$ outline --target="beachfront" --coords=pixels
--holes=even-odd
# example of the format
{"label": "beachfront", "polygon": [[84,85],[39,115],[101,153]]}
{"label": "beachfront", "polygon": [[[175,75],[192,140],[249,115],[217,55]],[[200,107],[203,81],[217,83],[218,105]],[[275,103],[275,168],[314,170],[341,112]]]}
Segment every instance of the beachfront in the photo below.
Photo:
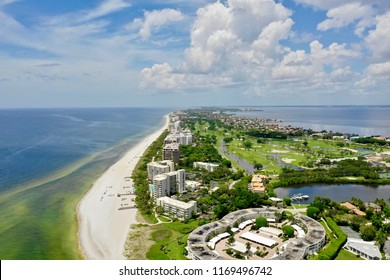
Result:
{"label": "beachfront", "polygon": [[79,225],[79,235],[80,247],[86,259],[118,260],[125,259],[123,254],[124,246],[131,225],[136,223],[136,213],[137,209],[134,206],[133,183],[130,177],[139,159],[147,148],[168,126],[169,119],[167,115],[163,126],[145,138],[127,152],[122,158],[103,173],[96,181],[88,192],[79,203],[77,210]]}

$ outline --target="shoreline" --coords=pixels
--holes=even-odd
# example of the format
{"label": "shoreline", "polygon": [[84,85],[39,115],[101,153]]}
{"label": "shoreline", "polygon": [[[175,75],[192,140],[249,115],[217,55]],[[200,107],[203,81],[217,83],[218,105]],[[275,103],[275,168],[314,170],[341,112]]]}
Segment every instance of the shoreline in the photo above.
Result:
{"label": "shoreline", "polygon": [[[145,151],[161,134],[168,127],[169,119],[169,114],[164,116],[165,120],[164,124],[142,139],[132,147],[116,162],[112,165],[93,183],[91,187],[77,205],[78,234],[80,253],[85,259],[102,260],[121,260],[125,259],[123,254],[125,244],[131,225],[137,222],[136,219],[137,208],[132,208],[135,204],[133,200],[136,195],[130,194],[134,183],[130,177],[139,159]],[[118,194],[124,194],[119,197]]]}

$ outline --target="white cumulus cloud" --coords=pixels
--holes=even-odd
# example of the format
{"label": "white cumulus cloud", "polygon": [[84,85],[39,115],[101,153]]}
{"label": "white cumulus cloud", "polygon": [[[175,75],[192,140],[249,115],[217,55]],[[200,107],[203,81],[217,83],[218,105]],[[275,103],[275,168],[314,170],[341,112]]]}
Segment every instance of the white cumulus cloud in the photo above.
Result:
{"label": "white cumulus cloud", "polygon": [[317,40],[311,41],[308,51],[302,50],[292,50],[284,44],[284,40],[288,40],[293,34],[292,28],[294,23],[291,18],[292,12],[281,4],[267,0],[230,0],[225,3],[217,2],[198,9],[191,32],[191,44],[184,52],[184,60],[175,67],[166,62],[157,64],[149,68],[144,68],[141,72],[142,86],[163,89],[191,89],[203,87],[224,87],[241,85],[247,88],[251,88],[254,93],[263,95],[267,90],[280,91],[280,90],[291,91],[291,87],[308,90],[324,87],[331,88],[339,85],[342,80],[347,81],[346,87],[350,87],[357,78],[348,63],[362,54],[360,52],[349,48],[346,44],[334,43],[325,46]]}
{"label": "white cumulus cloud", "polygon": [[327,15],[328,18],[317,25],[317,30],[324,31],[335,28],[338,29],[349,25],[353,23],[357,23],[356,26],[355,33],[361,36],[365,29],[370,26],[374,24],[374,18],[375,12],[374,8],[369,5],[363,5],[360,3],[355,2],[351,3],[348,3],[344,5],[328,10]]}
{"label": "white cumulus cloud", "polygon": [[[246,83],[264,73],[261,67],[275,64],[274,60],[283,57],[284,47],[280,45],[280,41],[287,38],[293,23],[290,17],[292,12],[280,4],[266,0],[231,0],[226,3],[217,2],[198,9],[191,33],[191,44],[185,51],[184,61],[173,71],[171,71],[168,80],[175,80],[171,76],[180,77],[180,88],[187,88],[198,87],[207,83],[211,86],[216,85],[226,85]],[[148,84],[157,87],[167,84],[158,80],[165,79],[168,75],[159,75],[153,67],[142,69],[141,75],[144,85]]]}
{"label": "white cumulus cloud", "polygon": [[377,16],[376,21],[376,26],[374,30],[370,31],[368,35],[365,40],[366,45],[373,55],[374,59],[379,60],[390,60],[390,12],[383,15]]}
{"label": "white cumulus cloud", "polygon": [[144,11],[144,19],[136,18],[127,28],[134,29],[139,29],[139,35],[144,39],[149,39],[152,34],[159,31],[161,28],[170,24],[176,23],[184,19],[184,15],[178,10],[167,8],[167,9],[148,11]]}

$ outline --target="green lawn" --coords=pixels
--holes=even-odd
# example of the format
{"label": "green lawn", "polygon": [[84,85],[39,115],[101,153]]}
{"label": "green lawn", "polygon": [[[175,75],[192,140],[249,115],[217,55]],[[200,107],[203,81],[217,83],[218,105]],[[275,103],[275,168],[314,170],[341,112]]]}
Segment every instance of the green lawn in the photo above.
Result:
{"label": "green lawn", "polygon": [[185,260],[185,247],[187,244],[187,240],[189,233],[195,229],[198,225],[198,221],[194,221],[187,224],[179,222],[167,223],[157,225],[153,227],[153,232],[151,236],[152,239],[155,243],[150,249],[147,253],[147,259],[154,260]]}
{"label": "green lawn", "polygon": [[338,255],[335,260],[363,260],[363,259],[356,255],[344,249],[341,249]]}
{"label": "green lawn", "polygon": [[297,209],[301,209],[309,207],[308,206],[308,204],[292,204],[293,208]]}
{"label": "green lawn", "polygon": [[321,220],[319,221],[320,223],[324,228],[326,232],[327,239],[331,241],[332,240],[334,239],[334,236],[332,231],[330,230],[325,221]]}
{"label": "green lawn", "polygon": [[157,218],[163,222],[169,222],[172,220],[164,216],[159,215],[161,216],[157,216],[159,217]]}
{"label": "green lawn", "polygon": [[277,174],[281,173],[282,169],[281,167],[274,165],[269,165],[263,170],[268,174]]}

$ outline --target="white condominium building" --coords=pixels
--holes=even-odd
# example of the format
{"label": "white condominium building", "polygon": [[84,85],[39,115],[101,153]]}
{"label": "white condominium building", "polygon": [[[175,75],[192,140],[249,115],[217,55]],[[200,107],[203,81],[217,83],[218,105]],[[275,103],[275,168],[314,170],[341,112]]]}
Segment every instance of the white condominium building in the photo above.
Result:
{"label": "white condominium building", "polygon": [[174,143],[184,145],[192,145],[193,141],[193,136],[191,132],[172,132],[164,139],[164,143],[165,145]]}
{"label": "white condominium building", "polygon": [[179,219],[186,219],[191,217],[192,213],[197,211],[197,205],[196,201],[191,201],[187,203],[167,197],[161,197],[156,200],[157,204],[163,208],[165,213],[169,214]]}
{"label": "white condominium building", "polygon": [[202,168],[208,170],[210,172],[212,172],[216,170],[219,166],[218,164],[209,163],[205,162],[194,162],[194,168]]}
{"label": "white condominium building", "polygon": [[193,137],[192,133],[188,132],[181,132],[179,135],[179,143],[182,145],[192,145],[193,141]]}
{"label": "white condominium building", "polygon": [[174,194],[184,192],[185,188],[185,172],[184,168],[179,170],[161,174],[154,176],[153,183],[150,187],[151,196],[155,199],[166,196],[170,196]]}
{"label": "white condominium building", "polygon": [[174,162],[170,160],[162,160],[164,161],[152,162],[148,163],[147,166],[148,179],[151,180],[153,180],[154,176],[161,174],[170,172],[174,171]]}

